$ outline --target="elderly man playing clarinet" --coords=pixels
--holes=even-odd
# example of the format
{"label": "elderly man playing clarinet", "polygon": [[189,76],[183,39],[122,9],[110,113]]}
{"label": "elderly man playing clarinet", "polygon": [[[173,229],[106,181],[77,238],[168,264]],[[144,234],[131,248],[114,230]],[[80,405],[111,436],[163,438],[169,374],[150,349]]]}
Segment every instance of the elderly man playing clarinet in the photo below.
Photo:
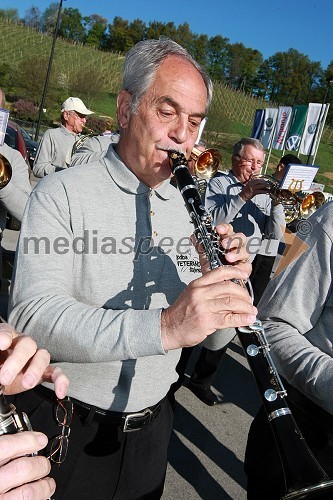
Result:
{"label": "elderly man playing clarinet", "polygon": [[[204,256],[199,257],[190,240],[193,231],[180,193],[170,182],[171,173],[169,159],[169,150],[178,150],[188,158],[197,138],[201,121],[206,115],[212,94],[211,80],[185,49],[170,39],[140,41],[126,56],[122,89],[117,98],[117,115],[120,133],[119,143],[109,146],[104,157],[97,162],[68,169],[45,178],[36,187],[27,209],[21,232],[11,299],[11,321],[50,350],[52,359],[65,369],[71,381],[69,393],[74,406],[70,441],[66,459],[50,473],[57,483],[56,499],[158,499],[163,492],[167,461],[167,451],[173,420],[173,406],[167,395],[171,385],[177,378],[176,366],[183,347],[195,345],[212,335],[224,335],[224,329],[252,323],[257,312],[246,290],[230,280],[248,278],[251,268],[247,261],[245,237],[238,235],[234,239],[232,227],[225,223],[217,229],[223,247],[228,248],[227,259],[232,265],[208,271]],[[32,410],[31,421],[51,436],[57,432],[57,423],[50,417],[45,419],[45,408],[54,403],[54,392],[44,383],[41,388],[18,397],[16,404],[28,406]]]}

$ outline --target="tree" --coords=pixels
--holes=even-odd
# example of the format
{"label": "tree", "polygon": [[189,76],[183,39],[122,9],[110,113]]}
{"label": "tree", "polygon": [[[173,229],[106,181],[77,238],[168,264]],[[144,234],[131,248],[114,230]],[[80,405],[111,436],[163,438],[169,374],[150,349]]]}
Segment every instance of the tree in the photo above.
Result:
{"label": "tree", "polygon": [[106,44],[107,49],[112,51],[119,52],[127,52],[134,44],[130,34],[129,25],[128,21],[120,17],[114,17],[113,24],[109,24],[108,28],[109,32],[109,36],[107,37]]}
{"label": "tree", "polygon": [[100,16],[94,13],[93,15],[83,18],[83,22],[85,23],[85,28],[86,32],[85,41],[86,44],[97,48],[101,48],[103,46],[107,24],[107,19]]}
{"label": "tree", "polygon": [[17,9],[0,9],[0,18],[1,18],[12,21],[13,22],[19,22],[20,20],[19,16],[18,11]]}
{"label": "tree", "polygon": [[83,25],[83,19],[81,14],[78,9],[70,8],[65,8],[62,13],[61,21],[60,26],[58,32],[59,36],[71,41],[79,42],[83,42],[85,37],[85,29]]}
{"label": "tree", "polygon": [[224,38],[220,35],[212,37],[208,40],[207,49],[207,62],[210,75],[213,80],[224,81],[227,59],[227,45],[229,41],[228,38]]}
{"label": "tree", "polygon": [[130,35],[134,46],[137,42],[138,42],[145,39],[146,35],[146,30],[147,28],[145,23],[139,19],[135,19],[134,21],[129,24],[129,29]]}
{"label": "tree", "polygon": [[208,39],[207,35],[193,35],[191,46],[189,50],[191,54],[197,62],[203,66],[208,72]]}
{"label": "tree", "polygon": [[51,3],[48,8],[46,8],[41,17],[41,27],[42,31],[47,33],[49,34],[53,34],[56,25],[59,7],[59,3]]}
{"label": "tree", "polygon": [[233,44],[229,44],[227,48],[228,55],[227,70],[227,83],[237,89],[245,91],[252,91],[254,82],[257,77],[259,69],[263,61],[262,55],[258,50],[245,47],[243,43],[237,43]]}
{"label": "tree", "polygon": [[36,6],[32,6],[30,9],[26,10],[24,20],[25,25],[36,29],[39,29],[41,25],[41,13],[40,9]]}
{"label": "tree", "polygon": [[[299,52],[295,49],[290,49],[286,52],[278,52],[269,58],[261,68],[260,73],[261,82],[265,80],[266,93],[265,98],[280,104],[292,105],[297,104],[301,104],[310,100],[318,87],[322,73],[320,62],[311,62],[307,56]],[[260,87],[260,81],[257,86]]]}

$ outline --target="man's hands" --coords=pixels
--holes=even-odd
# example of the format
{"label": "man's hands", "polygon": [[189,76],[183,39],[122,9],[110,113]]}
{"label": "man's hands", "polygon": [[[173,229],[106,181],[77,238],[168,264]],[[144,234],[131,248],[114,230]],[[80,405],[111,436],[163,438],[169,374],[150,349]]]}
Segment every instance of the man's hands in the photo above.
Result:
{"label": "man's hands", "polygon": [[269,189],[270,185],[266,180],[262,179],[250,179],[246,184],[241,191],[239,195],[242,199],[245,202],[251,199],[256,195],[261,194],[268,194]]}
{"label": "man's hands", "polygon": [[[0,500],[15,500],[21,498],[30,498],[36,500],[44,500],[50,498],[55,490],[55,482],[51,477],[46,477],[51,468],[49,460],[42,456],[28,456],[44,448],[47,444],[47,437],[39,432],[26,431],[15,434],[0,435]],[[59,368],[49,366],[50,356],[46,350],[37,348],[35,341],[30,337],[18,334],[13,327],[7,324],[0,324],[0,384],[4,385],[8,395],[30,389],[42,381],[49,381],[54,383],[57,396],[62,399],[67,393],[69,381]]]}
{"label": "man's hands", "polygon": [[40,456],[26,456],[37,452],[45,447],[47,443],[47,438],[43,433],[27,431],[11,435],[9,434],[0,436],[0,500],[32,499],[37,500],[44,500],[50,498],[53,494],[55,490],[55,481],[49,477],[45,477],[50,472],[51,466],[49,461],[46,457]]}
{"label": "man's hands", "polygon": [[171,306],[163,311],[161,317],[161,331],[163,347],[167,350],[196,345],[202,341],[216,330],[223,328],[244,326],[253,323],[256,317],[257,309],[252,305],[252,301],[246,289],[230,280],[246,281],[251,273],[251,265],[247,262],[248,254],[246,250],[246,239],[244,235],[239,233],[233,235],[231,226],[227,224],[221,224],[215,229],[221,238],[221,246],[227,250],[225,257],[230,266],[223,266],[208,272],[209,264],[199,248],[200,258],[204,275],[191,283]]}
{"label": "man's hands", "polygon": [[6,394],[12,394],[24,391],[32,388],[43,381],[53,382],[55,386],[55,391],[58,398],[62,399],[66,395],[69,383],[68,379],[63,373],[59,367],[50,367],[50,356],[47,350],[37,348],[35,341],[30,337],[18,334],[13,327],[7,324],[0,324],[0,384],[4,385]]}

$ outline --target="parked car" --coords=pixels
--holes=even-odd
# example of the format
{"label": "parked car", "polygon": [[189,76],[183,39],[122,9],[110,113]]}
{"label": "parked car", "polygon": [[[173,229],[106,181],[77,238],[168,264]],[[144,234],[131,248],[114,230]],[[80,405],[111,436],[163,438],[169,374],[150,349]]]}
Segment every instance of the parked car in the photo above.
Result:
{"label": "parked car", "polygon": [[10,120],[9,119],[7,126],[5,137],[5,143],[9,146],[19,151],[29,166],[30,166],[29,157],[27,147],[20,128],[18,124]]}
{"label": "parked car", "polygon": [[32,139],[30,135],[27,131],[27,130],[22,127],[21,126],[21,131],[25,142],[28,153],[28,157],[31,168],[33,167],[33,163],[35,159],[38,146],[38,142]]}

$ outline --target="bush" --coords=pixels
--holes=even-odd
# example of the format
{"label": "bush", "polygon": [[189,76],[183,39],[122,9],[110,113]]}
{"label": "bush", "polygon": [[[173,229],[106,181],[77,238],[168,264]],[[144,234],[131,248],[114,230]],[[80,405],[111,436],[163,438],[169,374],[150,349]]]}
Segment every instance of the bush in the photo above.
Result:
{"label": "bush", "polygon": [[13,114],[15,117],[17,119],[29,121],[36,121],[38,117],[38,109],[32,102],[21,99],[20,99],[13,104]]}
{"label": "bush", "polygon": [[115,131],[115,127],[114,120],[110,117],[97,117],[89,116],[87,119],[86,125],[86,129],[94,133],[102,133],[108,130],[113,131]]}

